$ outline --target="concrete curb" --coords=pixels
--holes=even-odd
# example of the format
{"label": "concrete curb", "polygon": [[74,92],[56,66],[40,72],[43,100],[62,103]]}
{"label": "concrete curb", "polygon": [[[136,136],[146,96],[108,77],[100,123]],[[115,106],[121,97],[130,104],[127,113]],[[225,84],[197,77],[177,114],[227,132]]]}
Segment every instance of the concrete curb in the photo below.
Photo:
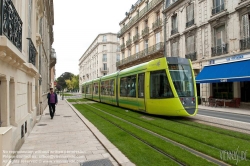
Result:
{"label": "concrete curb", "polygon": [[230,113],[239,114],[246,115],[250,115],[250,110],[244,109],[235,108],[221,107],[216,107],[202,106],[198,106],[198,109],[204,109],[212,111],[226,112]]}
{"label": "concrete curb", "polygon": [[117,162],[119,165],[124,166],[135,166],[135,164],[130,161],[124,154],[109,141],[94,125],[90,122],[70,103],[66,100],[65,100],[72,109],[78,116],[83,122],[90,130],[94,135],[106,149],[110,154]]}

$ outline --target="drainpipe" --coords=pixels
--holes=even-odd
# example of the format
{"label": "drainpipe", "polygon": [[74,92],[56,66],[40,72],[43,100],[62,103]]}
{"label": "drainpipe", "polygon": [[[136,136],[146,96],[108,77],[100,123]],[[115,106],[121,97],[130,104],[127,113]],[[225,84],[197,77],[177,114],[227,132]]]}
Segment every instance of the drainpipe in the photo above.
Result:
{"label": "drainpipe", "polygon": [[166,13],[164,13],[164,56],[167,57],[167,51],[166,38]]}

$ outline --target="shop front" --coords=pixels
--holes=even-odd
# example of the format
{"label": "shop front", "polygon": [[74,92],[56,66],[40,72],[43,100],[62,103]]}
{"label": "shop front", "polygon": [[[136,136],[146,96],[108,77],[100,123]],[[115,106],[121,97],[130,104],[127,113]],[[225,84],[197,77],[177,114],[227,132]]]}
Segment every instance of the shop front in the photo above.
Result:
{"label": "shop front", "polygon": [[[215,99],[224,103],[216,102],[219,104],[226,106],[239,107],[241,102],[248,103],[250,104],[250,97],[249,93],[250,87],[250,53],[245,54],[235,55],[234,56],[223,58],[211,60],[209,61],[209,65],[205,66],[200,73],[196,76],[196,82],[199,84],[205,84],[208,86],[207,91],[205,96],[211,98]],[[203,96],[205,94],[200,94]]]}

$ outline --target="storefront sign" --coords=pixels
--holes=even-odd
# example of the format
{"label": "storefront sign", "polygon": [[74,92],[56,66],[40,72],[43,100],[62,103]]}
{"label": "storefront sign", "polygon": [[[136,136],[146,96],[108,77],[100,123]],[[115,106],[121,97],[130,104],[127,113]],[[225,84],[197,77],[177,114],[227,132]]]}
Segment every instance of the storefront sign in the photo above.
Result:
{"label": "storefront sign", "polygon": [[227,82],[227,79],[221,79],[220,82]]}
{"label": "storefront sign", "polygon": [[233,56],[225,59],[228,61],[232,61],[237,60],[244,59],[244,55],[235,55],[237,56]]}
{"label": "storefront sign", "polygon": [[231,62],[239,60],[250,59],[250,53],[246,53],[248,54],[244,54],[234,55],[230,57],[217,59],[213,59],[209,61],[210,66],[212,64],[218,64],[222,63]]}

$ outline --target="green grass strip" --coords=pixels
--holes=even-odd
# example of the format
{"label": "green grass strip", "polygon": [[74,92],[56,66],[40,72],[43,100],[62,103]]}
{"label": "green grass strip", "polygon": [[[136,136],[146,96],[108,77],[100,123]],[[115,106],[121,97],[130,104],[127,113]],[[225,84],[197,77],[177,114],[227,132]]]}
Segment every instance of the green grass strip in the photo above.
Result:
{"label": "green grass strip", "polygon": [[111,116],[96,110],[96,109],[86,105],[81,106],[100,115],[111,121],[116,124],[128,131],[132,132],[135,135],[141,139],[142,139],[166,153],[169,154],[183,163],[185,163],[187,165],[213,165],[213,163],[208,162],[208,161],[193,154],[183,149],[178,146],[176,146],[171,143],[167,142],[164,140],[147,132],[137,128],[132,125],[129,124]]}
{"label": "green grass strip", "polygon": [[179,165],[174,162],[168,158],[161,154],[156,151],[133,137],[129,134],[122,130],[118,128],[109,122],[98,116],[88,109],[84,108],[83,105],[75,104],[74,103],[74,107],[92,123],[96,126],[101,133],[102,133],[118,148],[135,164],[138,166],[145,166],[162,165],[160,166],[167,165],[172,166]]}
{"label": "green grass strip", "polygon": [[[129,112],[124,111],[124,109],[103,104],[97,103],[99,104],[93,104],[94,106],[120,117],[145,128],[171,139],[204,153],[214,157],[220,160],[220,156],[221,150],[231,151],[235,151],[238,149],[239,152],[244,151],[249,151],[249,145],[248,141],[240,139],[230,136],[214,132],[183,124],[178,123],[171,120],[162,119],[160,118],[154,117],[155,120],[149,121],[141,118],[142,114],[129,111]],[[235,164],[235,160],[227,160],[226,162],[231,164]],[[246,161],[241,161],[241,164],[246,164]]]}
{"label": "green grass strip", "polygon": [[216,127],[203,124],[191,121],[183,120],[176,120],[176,122],[177,122],[193,126],[199,128],[200,128],[211,131],[226,135],[241,139],[249,140],[250,142],[250,136],[249,134],[245,134],[240,132],[229,130]]}

